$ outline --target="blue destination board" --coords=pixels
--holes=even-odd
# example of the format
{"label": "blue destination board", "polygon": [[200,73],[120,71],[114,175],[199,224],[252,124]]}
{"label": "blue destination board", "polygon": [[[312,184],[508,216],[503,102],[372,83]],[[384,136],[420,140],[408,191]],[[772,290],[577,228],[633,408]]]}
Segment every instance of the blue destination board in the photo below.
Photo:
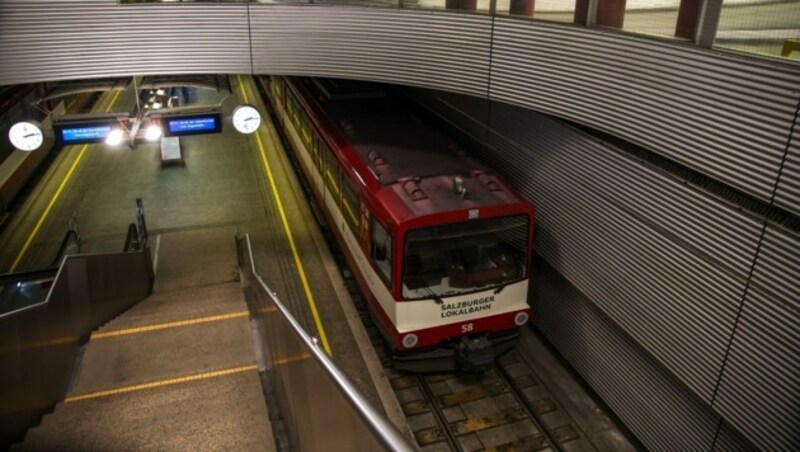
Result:
{"label": "blue destination board", "polygon": [[62,142],[70,144],[99,142],[105,140],[112,128],[110,124],[103,124],[101,125],[76,125],[58,126],[61,132],[60,135]]}
{"label": "blue destination board", "polygon": [[221,132],[221,119],[218,113],[213,114],[199,115],[193,116],[171,117],[165,118],[167,127],[164,131],[164,136],[178,136],[198,134],[217,133]]}

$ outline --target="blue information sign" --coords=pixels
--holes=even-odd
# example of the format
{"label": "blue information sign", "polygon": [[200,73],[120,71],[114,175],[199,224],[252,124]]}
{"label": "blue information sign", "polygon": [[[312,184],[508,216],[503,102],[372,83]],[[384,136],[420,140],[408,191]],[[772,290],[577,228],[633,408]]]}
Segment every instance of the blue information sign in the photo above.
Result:
{"label": "blue information sign", "polygon": [[112,128],[110,124],[104,124],[100,125],[75,125],[59,126],[61,141],[66,144],[73,144],[97,142],[105,140]]}
{"label": "blue information sign", "polygon": [[165,118],[166,126],[164,133],[165,136],[177,136],[199,134],[216,133],[221,132],[221,116],[217,113],[212,114],[198,115],[192,116],[170,117]]}

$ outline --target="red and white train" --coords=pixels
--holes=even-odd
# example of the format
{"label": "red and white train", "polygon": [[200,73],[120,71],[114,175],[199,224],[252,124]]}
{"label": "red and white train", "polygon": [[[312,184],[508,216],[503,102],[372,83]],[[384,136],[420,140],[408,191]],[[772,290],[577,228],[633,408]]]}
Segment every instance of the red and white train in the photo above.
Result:
{"label": "red and white train", "polygon": [[416,115],[410,104],[379,85],[341,80],[271,77],[268,86],[271,103],[302,168],[344,252],[378,326],[392,348],[396,368],[416,371],[479,370],[491,365],[496,356],[514,346],[520,327],[529,323],[530,311],[527,301],[534,222],[534,207],[502,179],[468,157],[454,140]]}

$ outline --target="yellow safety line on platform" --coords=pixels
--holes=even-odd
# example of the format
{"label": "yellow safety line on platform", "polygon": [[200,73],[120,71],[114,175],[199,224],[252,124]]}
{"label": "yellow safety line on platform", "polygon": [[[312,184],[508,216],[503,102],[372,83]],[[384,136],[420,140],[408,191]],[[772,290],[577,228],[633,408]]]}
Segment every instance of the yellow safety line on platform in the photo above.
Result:
{"label": "yellow safety line on platform", "polygon": [[68,397],[65,400],[67,403],[115,395],[172,385],[202,380],[240,373],[250,371],[258,371],[257,365],[249,365],[245,366],[232,368],[182,377],[148,383],[117,388]]}
{"label": "yellow safety line on platform", "polygon": [[90,339],[92,340],[140,333],[159,330],[188,326],[225,320],[246,317],[249,315],[249,311],[240,311],[230,313],[185,320],[169,322],[138,327],[102,332],[96,332],[91,335]]}
{"label": "yellow safety line on platform", "polygon": [[[293,237],[272,173],[271,168],[266,157],[265,151],[258,130],[255,135],[262,159],[278,209],[290,247],[294,257],[295,262],[310,308],[317,329],[324,349],[329,356],[333,356],[330,348],[326,334],[322,325],[314,299],[301,261]],[[239,86],[241,93],[245,103],[249,103],[248,97],[244,89],[244,84],[240,75],[238,76]]]}
{"label": "yellow safety line on platform", "polygon": [[[88,144],[85,144],[80,151],[78,156],[68,171],[42,215],[28,237],[22,248],[16,257],[9,270],[8,273],[14,272],[17,268],[39,230],[43,224],[67,183],[80,162],[88,148]],[[108,112],[114,105],[121,92],[117,91],[104,112]]]}
{"label": "yellow safety line on platform", "polygon": [[273,366],[278,366],[292,363],[309,359],[311,358],[311,354],[303,354],[297,356],[276,360],[270,363]]}

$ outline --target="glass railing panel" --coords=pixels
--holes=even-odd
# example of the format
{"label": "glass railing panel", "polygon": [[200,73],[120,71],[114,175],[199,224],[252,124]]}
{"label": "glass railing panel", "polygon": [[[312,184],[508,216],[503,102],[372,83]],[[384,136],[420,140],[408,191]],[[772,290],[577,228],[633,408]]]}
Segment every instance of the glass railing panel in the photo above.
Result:
{"label": "glass railing panel", "polygon": [[490,12],[491,0],[402,0],[402,8],[440,10],[464,11],[488,14]]}
{"label": "glass railing panel", "polygon": [[298,323],[256,272],[249,236],[237,236],[237,255],[243,287],[263,354],[263,364],[277,402],[277,407],[285,421],[286,432],[292,450],[384,450],[409,451],[413,449],[393,425],[371,406],[316,342]]}
{"label": "glass railing panel", "polygon": [[[800,0],[723,0],[718,30],[714,46],[723,49],[729,49],[761,55],[783,57],[800,60]],[[416,9],[490,14],[494,5],[495,13],[499,15],[564,23],[585,23],[589,0],[249,0],[253,3],[273,5],[293,5],[314,4]],[[596,25],[601,28],[611,28],[637,34],[664,37],[678,37],[685,40],[695,40],[694,29],[700,10],[698,4],[683,0],[684,11],[680,11],[681,0],[606,0],[598,4]],[[116,0],[122,4],[157,3],[247,3],[248,0]],[[576,21],[576,8],[579,12]]]}
{"label": "glass railing panel", "polygon": [[314,4],[348,5],[372,7],[382,7],[399,8],[399,0],[313,0]]}
{"label": "glass railing panel", "polygon": [[45,302],[56,275],[57,269],[13,275],[3,275],[0,279],[0,316],[4,314],[39,304]]}
{"label": "glass railing panel", "polygon": [[55,269],[0,276],[1,295],[5,313],[0,314],[0,423],[0,444],[9,444],[21,439],[27,428],[37,423],[41,415],[50,410],[56,402],[63,400],[80,342],[99,326],[128,309],[150,293],[153,273],[148,251],[128,253],[66,256],[59,270]]}
{"label": "glass railing panel", "polygon": [[516,17],[530,17],[540,20],[571,23],[574,22],[575,8],[575,0],[497,0],[496,13],[499,15],[510,15]]}
{"label": "glass railing panel", "polygon": [[674,37],[678,18],[678,11],[681,0],[628,0],[625,7],[625,15],[622,30],[641,34]]}
{"label": "glass railing panel", "polygon": [[800,59],[800,0],[724,0],[722,7],[718,29],[714,46],[762,55]]}

